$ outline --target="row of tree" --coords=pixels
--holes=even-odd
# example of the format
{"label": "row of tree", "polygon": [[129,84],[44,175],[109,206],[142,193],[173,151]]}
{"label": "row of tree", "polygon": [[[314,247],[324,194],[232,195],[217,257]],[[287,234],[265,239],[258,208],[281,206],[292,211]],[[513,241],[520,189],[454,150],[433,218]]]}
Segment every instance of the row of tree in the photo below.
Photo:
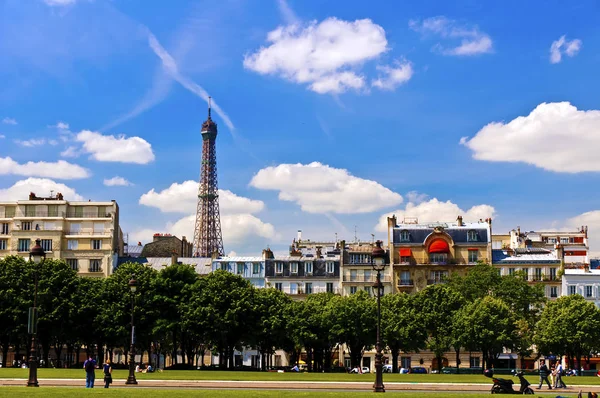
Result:
{"label": "row of tree", "polygon": [[[353,367],[359,366],[364,351],[374,346],[376,335],[376,301],[365,292],[344,296],[325,293],[309,295],[305,301],[293,301],[285,294],[273,288],[255,289],[247,280],[225,271],[217,271],[200,278],[192,266],[179,264],[166,267],[159,272],[145,265],[130,263],[121,265],[109,278],[101,279],[80,277],[62,261],[48,260],[38,266],[19,257],[8,257],[0,261],[0,341],[4,367],[9,350],[24,352],[27,346],[27,312],[33,301],[34,275],[38,275],[39,344],[46,367],[51,349],[59,360],[64,350],[78,358],[80,350],[95,351],[103,358],[105,348],[112,359],[114,349],[128,350],[132,298],[128,283],[133,274],[139,285],[134,295],[135,307],[136,343],[139,351],[172,356],[174,362],[181,353],[187,365],[193,365],[208,352],[219,354],[221,367],[234,368],[234,350],[251,346],[263,355],[262,367],[270,365],[271,355],[278,349],[286,350],[294,364],[305,351],[309,370],[328,371],[333,367],[332,352],[342,343],[347,347]],[[430,286],[415,294],[395,294],[382,296],[382,336],[396,372],[399,353],[428,349],[435,353],[439,365],[445,352],[454,350],[458,361],[461,350],[482,351],[485,367],[492,366],[504,349],[509,349],[523,357],[531,355],[533,345],[542,354],[567,355],[578,360],[600,350],[600,310],[580,296],[570,296],[546,303],[541,285],[530,284],[518,276],[500,276],[490,265],[478,264],[464,276],[452,275],[446,283]]]}

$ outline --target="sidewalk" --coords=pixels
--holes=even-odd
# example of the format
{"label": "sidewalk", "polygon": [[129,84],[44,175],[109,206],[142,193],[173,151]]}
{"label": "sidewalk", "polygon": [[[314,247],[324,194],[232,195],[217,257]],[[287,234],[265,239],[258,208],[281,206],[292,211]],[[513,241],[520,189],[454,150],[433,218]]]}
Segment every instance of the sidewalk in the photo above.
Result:
{"label": "sidewalk", "polygon": [[[250,381],[202,380],[143,380],[136,386],[125,386],[125,379],[114,379],[113,387],[122,387],[168,388],[175,389],[184,388],[205,389],[226,388],[233,389],[237,388],[244,389],[273,389],[277,390],[292,389],[319,390],[323,389],[332,390],[370,390],[374,387],[372,382],[312,382],[290,381]],[[483,384],[449,383],[415,383],[383,382],[387,391],[422,391],[489,392],[493,383]],[[85,386],[85,378],[79,379],[38,379],[40,386],[67,387]],[[600,391],[600,386],[580,386],[574,385],[564,389],[558,389],[557,392],[573,394],[581,390],[586,393]],[[0,379],[0,386],[25,386],[28,379]],[[547,387],[537,390],[532,386],[536,392],[549,392]],[[99,386],[103,383],[102,379],[97,379],[95,383]]]}

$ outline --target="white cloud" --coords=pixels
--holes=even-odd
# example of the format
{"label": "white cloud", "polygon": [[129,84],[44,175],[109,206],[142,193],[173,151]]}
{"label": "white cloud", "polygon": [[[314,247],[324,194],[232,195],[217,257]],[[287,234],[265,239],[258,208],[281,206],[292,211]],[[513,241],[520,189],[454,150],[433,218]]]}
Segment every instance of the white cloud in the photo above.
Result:
{"label": "white cloud", "polygon": [[[140,197],[139,204],[160,209],[162,212],[193,213],[195,214],[197,205],[198,196],[198,182],[191,180],[180,183],[174,183],[169,187],[159,192],[152,189]],[[219,189],[219,200],[220,212],[227,215],[249,213],[256,213],[264,210],[264,202],[239,196],[228,190]]]}
{"label": "white cloud", "polygon": [[54,7],[54,6],[58,7],[62,7],[70,5],[75,4],[77,0],[43,0],[46,5]]}
{"label": "white cloud", "polygon": [[103,179],[105,180],[103,182],[105,186],[127,186],[134,185],[123,177],[116,176],[110,179]]}
{"label": "white cloud", "polygon": [[61,179],[77,179],[86,178],[91,175],[88,170],[78,165],[61,160],[54,162],[43,162],[45,161],[35,162],[31,161],[21,165],[9,157],[4,158],[0,157],[0,175],[17,175],[26,176],[45,177]]}
{"label": "white cloud", "polygon": [[17,181],[15,184],[8,188],[0,189],[0,198],[5,201],[25,200],[29,197],[29,193],[33,192],[40,196],[50,195],[52,190],[55,195],[58,193],[62,193],[65,200],[76,201],[84,201],[83,197],[77,194],[75,190],[65,185],[49,179],[41,178],[27,178],[29,179]]}
{"label": "white cloud", "polygon": [[50,125],[47,127],[55,128],[61,130],[69,130],[69,124],[61,121],[59,121],[54,125]]}
{"label": "white cloud", "polygon": [[69,146],[63,151],[59,154],[63,157],[70,157],[75,158],[79,156],[79,154],[76,147],[74,146]]}
{"label": "white cloud", "polygon": [[462,25],[455,21],[442,16],[438,16],[425,19],[423,21],[413,20],[409,20],[409,27],[413,30],[420,33],[424,36],[438,36],[448,41],[453,40],[460,40],[460,44],[452,47],[448,47],[438,43],[432,48],[444,55],[463,56],[468,56],[486,53],[491,53],[493,50],[493,43],[490,37],[485,33],[480,31],[477,26],[470,26]]}
{"label": "white cloud", "polygon": [[5,137],[5,135],[1,134],[0,135],[0,139],[4,139]]}
{"label": "white cloud", "polygon": [[[205,89],[188,78],[188,77],[181,74],[174,58],[166,50],[152,33],[148,31],[148,41],[150,47],[161,60],[163,65],[163,69],[176,81],[180,83],[186,89],[208,102],[209,95]],[[212,99],[211,104],[212,107],[223,120],[230,130],[234,130],[235,128],[229,117],[217,103]],[[145,106],[149,107],[153,105],[155,99],[151,100]],[[139,114],[147,108],[139,109]],[[156,101],[161,97],[157,95]]]}
{"label": "white cloud", "polygon": [[395,214],[399,223],[405,218],[417,218],[419,223],[434,222],[451,222],[455,221],[459,215],[463,215],[463,221],[468,222],[473,222],[490,217],[493,218],[495,213],[494,207],[484,204],[474,206],[467,210],[464,210],[454,203],[450,201],[444,202],[435,198],[416,204],[411,202],[407,203],[404,209],[399,209],[385,214],[380,217],[378,223],[375,227],[376,231],[381,232],[387,231],[387,218]]}
{"label": "white cloud", "polygon": [[14,142],[18,145],[25,147],[31,147],[44,145],[46,142],[46,140],[42,138],[40,139],[20,140],[14,140]]}
{"label": "white cloud", "polygon": [[486,125],[471,139],[461,140],[464,145],[472,150],[474,159],[502,162],[524,162],[551,171],[573,173],[589,171],[600,171],[600,159],[597,155],[597,150],[600,146],[600,110],[580,111],[568,102],[541,103],[528,116],[520,116],[507,123],[493,122]]}
{"label": "white cloud", "polygon": [[347,170],[334,168],[317,162],[306,164],[282,164],[276,167],[269,167],[262,169],[252,178],[250,185],[258,189],[279,190],[279,200],[296,202],[302,210],[311,213],[368,213],[387,207],[397,205],[403,201],[401,196],[376,182],[356,177],[350,174]]}
{"label": "white cloud", "polygon": [[151,145],[145,139],[138,137],[133,137],[127,138],[123,135],[116,137],[113,135],[105,135],[87,130],[83,130],[75,136],[77,141],[83,143],[83,150],[91,154],[93,159],[100,161],[145,164],[152,162],[155,158]]}
{"label": "white cloud", "polygon": [[377,66],[377,69],[383,73],[383,77],[381,76],[372,82],[372,86],[385,90],[394,90],[398,86],[410,80],[414,72],[410,62],[402,61],[396,61],[395,67],[385,66]]}
{"label": "white cloud", "polygon": [[278,0],[278,5],[281,15],[285,21],[288,25],[299,24],[300,22],[299,18],[296,15],[289,5],[287,4],[286,0]]}
{"label": "white cloud", "polygon": [[579,39],[574,39],[570,41],[566,40],[566,36],[564,35],[557,40],[552,42],[550,49],[550,63],[555,64],[561,62],[563,53],[564,54],[570,57],[572,57],[576,55],[580,50],[583,42]]}
{"label": "white cloud", "polygon": [[3,124],[16,125],[18,124],[16,120],[14,118],[5,117],[2,121]]}
{"label": "white cloud", "polygon": [[307,84],[310,89],[318,93],[340,93],[350,89],[359,89],[364,87],[365,79],[359,72],[364,63],[377,58],[388,50],[385,31],[381,26],[374,23],[369,19],[356,20],[352,22],[331,17],[319,23],[313,21],[303,26],[296,22],[276,29],[268,33],[267,38],[268,45],[244,57],[244,67],[263,75],[276,75],[299,84]]}

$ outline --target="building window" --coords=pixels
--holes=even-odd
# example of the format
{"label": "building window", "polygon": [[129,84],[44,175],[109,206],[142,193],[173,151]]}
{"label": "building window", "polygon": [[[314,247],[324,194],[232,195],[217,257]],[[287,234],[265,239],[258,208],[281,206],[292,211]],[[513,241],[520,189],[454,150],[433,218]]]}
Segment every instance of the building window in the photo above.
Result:
{"label": "building window", "polygon": [[90,242],[92,242],[92,249],[95,250],[101,250],[102,246],[102,240],[98,239],[94,239]]}
{"label": "building window", "polygon": [[106,207],[104,206],[99,206],[98,209],[98,218],[104,218],[109,217],[109,214]]}
{"label": "building window", "polygon": [[522,268],[523,279],[526,280],[530,279],[529,278],[529,269],[527,268]]}
{"label": "building window", "polygon": [[509,268],[508,271],[508,275],[510,276],[514,276],[516,270],[514,269],[516,268]]}
{"label": "building window", "polygon": [[8,218],[13,218],[15,217],[16,207],[6,207],[5,210],[5,217]]}
{"label": "building window", "polygon": [[350,281],[357,281],[357,270],[350,270]]}
{"label": "building window", "polygon": [[299,273],[298,272],[298,264],[297,262],[294,262],[290,263],[290,273],[295,274]]}
{"label": "building window", "polygon": [[430,262],[433,263],[441,263],[445,264],[447,261],[447,253],[431,253],[430,256]]}
{"label": "building window", "polygon": [[72,211],[73,217],[79,218],[83,218],[83,207],[81,206],[76,206],[78,207],[74,207]]}
{"label": "building window", "polygon": [[589,285],[588,285],[586,286],[585,287],[585,297],[589,298],[593,297],[593,286]]}
{"label": "building window", "polygon": [[557,269],[555,268],[550,268],[550,273],[549,277],[551,281],[553,281],[557,279]]}
{"label": "building window", "polygon": [[67,243],[67,250],[77,250],[78,248],[78,240],[68,240]]}
{"label": "building window", "polygon": [[253,266],[253,274],[259,274],[260,270],[260,264],[256,263],[254,263]]}
{"label": "building window", "polygon": [[29,251],[30,241],[29,239],[19,239],[18,242],[18,251],[21,252],[27,252]]}
{"label": "building window", "polygon": [[276,265],[276,273],[278,274],[282,274],[283,272],[283,263],[281,262],[277,262]]}
{"label": "building window", "polygon": [[375,281],[372,277],[371,271],[365,270],[364,273],[364,281],[366,282],[370,282]]}
{"label": "building window", "polygon": [[480,357],[470,357],[470,367],[473,368],[477,368],[481,366],[480,363]]}
{"label": "building window", "polygon": [[410,235],[409,231],[405,230],[402,230],[400,234],[400,242],[410,242]]}
{"label": "building window", "polygon": [[400,285],[411,285],[410,278],[410,272],[408,271],[402,271],[400,274],[400,282],[399,280]]}
{"label": "building window", "polygon": [[279,291],[282,291],[283,290],[282,285],[282,283],[278,282],[276,283],[275,284],[275,289]]}
{"label": "building window", "polygon": [[45,252],[51,252],[52,250],[52,240],[50,239],[42,239],[40,243],[40,245]]}
{"label": "building window", "polygon": [[244,272],[244,264],[240,263],[238,263],[237,266],[237,273],[238,275],[242,275]]}
{"label": "building window", "polygon": [[21,225],[21,229],[24,231],[30,231],[32,226],[32,223],[30,222],[22,222]]}
{"label": "building window", "polygon": [[56,205],[49,205],[48,208],[48,217],[58,217],[58,206]]}
{"label": "building window", "polygon": [[70,233],[73,234],[77,234],[79,233],[81,228],[81,224],[77,223],[71,223],[70,226]]}
{"label": "building window", "polygon": [[296,283],[290,283],[290,294],[298,294],[298,284]]}
{"label": "building window", "polygon": [[327,293],[332,293],[334,292],[333,283],[331,282],[327,282],[326,285],[326,289]]}
{"label": "building window", "polygon": [[80,270],[79,269],[78,259],[67,259],[66,261],[70,268],[76,271]]}
{"label": "building window", "polygon": [[476,250],[472,250],[468,251],[468,262],[471,263],[476,263],[478,260],[478,251]]}
{"label": "building window", "polygon": [[558,297],[558,287],[556,286],[551,286],[550,289],[550,296],[551,298],[555,298]]}
{"label": "building window", "polygon": [[411,367],[411,357],[409,357],[403,356],[402,358],[401,356],[400,364],[401,368],[408,369],[412,368]]}
{"label": "building window", "polygon": [[410,261],[410,256],[401,256],[400,259],[400,263],[409,263]]}
{"label": "building window", "polygon": [[441,283],[445,281],[448,275],[448,271],[431,271],[430,274],[430,279],[428,284],[437,284]]}
{"label": "building window", "polygon": [[305,294],[312,294],[313,289],[312,288],[312,283],[305,283]]}
{"label": "building window", "polygon": [[313,273],[313,266],[312,262],[305,262],[304,264],[305,270],[305,274],[310,275]]}
{"label": "building window", "polygon": [[0,225],[0,234],[5,235],[7,235],[9,232],[9,223],[3,223],[1,224]]}
{"label": "building window", "polygon": [[357,287],[355,286],[350,286],[350,294],[355,294],[357,291]]}
{"label": "building window", "polygon": [[91,259],[89,265],[89,272],[100,272],[102,271],[101,266],[102,260],[96,259]]}
{"label": "building window", "polygon": [[568,244],[569,242],[569,238],[560,238],[560,243],[563,244]]}
{"label": "building window", "polygon": [[226,271],[228,270],[228,266],[226,262],[225,264],[224,262],[220,264],[220,266],[221,270]]}
{"label": "building window", "polygon": [[333,274],[334,272],[334,262],[327,262],[326,265],[326,272],[329,274]]}
{"label": "building window", "polygon": [[576,286],[574,285],[569,285],[568,288],[569,295],[575,295],[576,293]]}
{"label": "building window", "polygon": [[28,217],[35,217],[36,212],[35,211],[35,206],[30,205],[26,205],[28,206],[25,206],[25,216]]}
{"label": "building window", "polygon": [[477,232],[474,230],[469,230],[468,233],[467,237],[467,241],[471,242],[475,242],[479,240],[478,239]]}
{"label": "building window", "polygon": [[370,297],[371,295],[371,286],[364,286],[364,290]]}
{"label": "building window", "polygon": [[542,268],[535,268],[535,280],[537,281],[541,281],[542,279]]}
{"label": "building window", "polygon": [[4,251],[7,250],[7,240],[0,240],[0,251]]}

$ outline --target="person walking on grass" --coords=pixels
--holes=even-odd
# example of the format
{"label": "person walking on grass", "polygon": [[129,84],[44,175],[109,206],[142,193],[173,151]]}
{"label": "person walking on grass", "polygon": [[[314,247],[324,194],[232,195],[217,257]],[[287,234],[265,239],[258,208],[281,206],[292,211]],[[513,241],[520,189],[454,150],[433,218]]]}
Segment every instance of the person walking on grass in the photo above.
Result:
{"label": "person walking on grass", "polygon": [[108,358],[103,366],[104,380],[104,384],[105,384],[104,388],[109,388],[109,385],[112,384],[112,368],[111,363],[109,359]]}
{"label": "person walking on grass", "polygon": [[92,358],[91,354],[88,359],[84,362],[83,369],[85,370],[86,374],[86,388],[92,388],[94,387],[95,377],[96,361]]}
{"label": "person walking on grass", "polygon": [[546,365],[544,360],[540,360],[539,373],[539,379],[540,377],[539,385],[536,389],[540,389],[545,381],[549,389],[553,389],[548,379],[548,375],[549,371],[547,365]]}

